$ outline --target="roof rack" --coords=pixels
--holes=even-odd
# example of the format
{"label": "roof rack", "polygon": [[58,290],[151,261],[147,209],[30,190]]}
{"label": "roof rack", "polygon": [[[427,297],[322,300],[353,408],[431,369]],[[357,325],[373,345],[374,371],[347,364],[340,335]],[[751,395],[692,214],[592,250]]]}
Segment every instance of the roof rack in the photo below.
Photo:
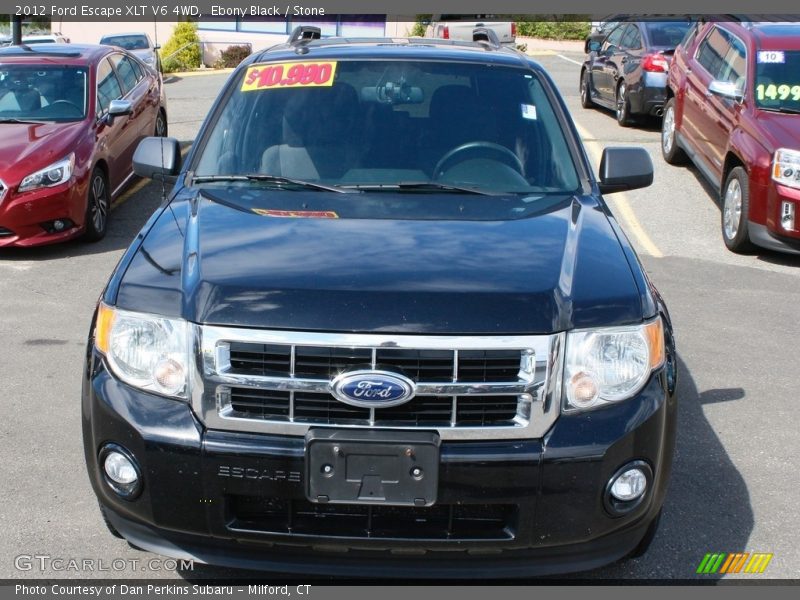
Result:
{"label": "roof rack", "polygon": [[486,44],[494,48],[500,48],[501,46],[499,39],[496,33],[493,29],[486,27],[477,27],[473,29],[472,36],[473,42],[482,43]]}

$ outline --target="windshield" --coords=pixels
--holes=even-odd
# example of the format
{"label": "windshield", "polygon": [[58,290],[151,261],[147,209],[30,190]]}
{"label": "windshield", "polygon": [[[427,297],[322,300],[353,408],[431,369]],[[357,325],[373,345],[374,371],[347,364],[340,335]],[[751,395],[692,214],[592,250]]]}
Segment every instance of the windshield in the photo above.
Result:
{"label": "windshield", "polygon": [[114,36],[108,36],[101,39],[100,43],[104,45],[112,45],[121,47],[127,50],[136,50],[147,49],[150,47],[146,36],[142,35],[116,35]]}
{"label": "windshield", "polygon": [[758,51],[756,59],[755,98],[758,108],[776,110],[784,110],[794,112],[800,112],[800,51],[772,51]]}
{"label": "windshield", "polygon": [[42,65],[0,65],[0,122],[5,120],[62,121],[81,120],[86,117],[87,68],[83,67],[73,67]]}
{"label": "windshield", "polygon": [[688,30],[693,24],[688,21],[679,22],[663,21],[657,22],[648,22],[645,24],[652,47],[675,48],[683,39]]}
{"label": "windshield", "polygon": [[491,192],[514,193],[543,192],[573,192],[580,186],[575,167],[560,123],[538,77],[531,70],[459,63],[390,61],[307,61],[250,66],[235,82],[195,163],[196,177],[260,174],[359,189],[403,188],[418,193],[441,191],[445,185]]}

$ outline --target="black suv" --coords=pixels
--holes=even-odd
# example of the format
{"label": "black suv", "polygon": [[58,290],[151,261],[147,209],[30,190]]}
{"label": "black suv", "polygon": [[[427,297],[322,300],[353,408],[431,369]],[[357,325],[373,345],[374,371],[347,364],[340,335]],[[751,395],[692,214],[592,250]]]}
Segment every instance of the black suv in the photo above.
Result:
{"label": "black suv", "polygon": [[675,436],[675,351],[668,312],[600,194],[650,185],[653,167],[644,149],[606,148],[597,182],[563,102],[546,72],[522,54],[501,47],[487,30],[475,30],[475,42],[319,39],[319,30],[302,28],[286,44],[251,56],[234,72],[211,111],[183,167],[175,139],[145,139],[135,157],[137,174],[177,180],[174,190],[127,250],[101,297],[89,339],[83,391],[85,456],[91,481],[111,531],[150,551],[223,565],[285,571],[384,576],[513,576],[589,569],[645,550],[656,529],[669,476]]}

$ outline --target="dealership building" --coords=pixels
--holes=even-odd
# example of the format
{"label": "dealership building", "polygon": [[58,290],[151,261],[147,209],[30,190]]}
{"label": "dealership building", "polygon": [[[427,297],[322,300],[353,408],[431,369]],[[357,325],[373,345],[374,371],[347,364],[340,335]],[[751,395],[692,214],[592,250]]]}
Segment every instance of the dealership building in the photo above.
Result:
{"label": "dealership building", "polygon": [[[288,35],[296,26],[309,25],[320,27],[323,36],[368,37],[407,37],[414,24],[414,16],[387,19],[386,15],[331,15],[322,17],[296,19],[272,18],[258,19],[228,18],[202,19],[198,21],[198,32],[202,45],[204,65],[211,66],[216,62],[221,52],[229,46],[246,44],[256,50],[286,41]],[[58,31],[75,43],[98,43],[101,37],[115,33],[146,32],[156,44],[163,45],[170,37],[177,22],[157,21],[108,21],[104,22],[94,21],[83,22],[53,19],[52,30]]]}

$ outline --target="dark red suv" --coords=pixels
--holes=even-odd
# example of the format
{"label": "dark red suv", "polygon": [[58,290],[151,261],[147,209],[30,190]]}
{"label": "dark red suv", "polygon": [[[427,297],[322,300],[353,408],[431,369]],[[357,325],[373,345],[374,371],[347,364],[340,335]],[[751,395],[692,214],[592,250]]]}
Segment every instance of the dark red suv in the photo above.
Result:
{"label": "dark red suv", "polygon": [[69,44],[42,44],[31,47],[13,46],[0,49],[0,247],[49,244],[80,236],[92,242],[105,236],[111,202],[133,176],[132,165],[133,152],[141,139],[151,135],[166,135],[166,102],[160,75],[126,51],[105,46],[81,46]]}
{"label": "dark red suv", "polygon": [[754,245],[800,255],[800,224],[796,218],[800,201],[800,23],[762,23],[710,22],[696,24],[688,33],[675,53],[669,74],[669,99],[665,106],[662,130],[662,154],[668,163],[677,164],[689,157],[701,173],[719,190],[722,209],[721,230],[726,247],[735,252],[747,252]]}

